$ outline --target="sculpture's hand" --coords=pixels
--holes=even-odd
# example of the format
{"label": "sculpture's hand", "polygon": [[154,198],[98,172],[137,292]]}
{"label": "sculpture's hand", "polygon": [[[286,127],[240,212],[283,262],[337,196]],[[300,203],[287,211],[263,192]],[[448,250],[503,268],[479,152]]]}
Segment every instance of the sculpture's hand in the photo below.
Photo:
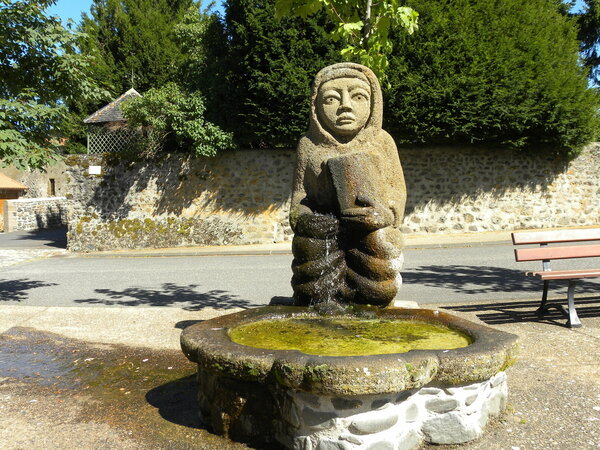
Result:
{"label": "sculpture's hand", "polygon": [[324,239],[333,236],[339,232],[339,221],[334,215],[325,215],[313,213],[305,213],[298,217],[294,231],[298,234],[302,236]]}
{"label": "sculpture's hand", "polygon": [[359,196],[356,203],[362,206],[344,209],[341,213],[341,219],[343,223],[366,229],[371,231],[387,227],[392,225],[394,221],[394,215],[391,209],[380,202],[367,197]]}

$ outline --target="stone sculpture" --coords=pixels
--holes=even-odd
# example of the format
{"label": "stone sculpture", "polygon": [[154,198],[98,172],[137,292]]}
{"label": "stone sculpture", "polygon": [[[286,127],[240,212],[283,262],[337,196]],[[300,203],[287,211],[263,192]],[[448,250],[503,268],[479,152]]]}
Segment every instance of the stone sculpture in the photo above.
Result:
{"label": "stone sculpture", "polygon": [[382,130],[382,94],[377,78],[369,68],[353,63],[341,63],[326,67],[316,75],[312,88],[309,131],[299,141],[290,215],[290,223],[295,235],[293,241],[292,285],[296,305],[306,305],[332,300],[345,303],[355,303],[387,306],[392,302],[401,283],[400,269],[402,264],[402,237],[399,227],[403,218],[406,196],[405,182],[396,146],[390,135]]}

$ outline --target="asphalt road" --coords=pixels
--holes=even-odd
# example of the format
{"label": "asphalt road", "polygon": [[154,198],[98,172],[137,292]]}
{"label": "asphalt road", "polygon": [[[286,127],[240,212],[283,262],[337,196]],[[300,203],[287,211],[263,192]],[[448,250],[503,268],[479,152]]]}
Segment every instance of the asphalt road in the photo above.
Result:
{"label": "asphalt road", "polygon": [[7,233],[0,233],[0,249],[65,249],[67,245],[67,228],[63,228],[31,231],[19,231]]}
{"label": "asphalt road", "polygon": [[[89,257],[73,256],[47,259],[17,264],[0,270],[0,301],[4,304],[13,304],[43,306],[166,306],[195,310],[211,307],[225,310],[237,307],[248,307],[268,304],[274,297],[284,301],[291,297],[291,255],[252,256],[126,257]],[[460,247],[409,249],[405,250],[404,284],[400,293],[403,299],[426,303],[449,304],[453,303],[516,299],[538,299],[541,294],[541,282],[521,276],[524,270],[538,268],[536,263],[515,263],[511,244],[492,244],[472,247]],[[600,293],[600,280],[582,282],[577,291],[578,295]],[[557,261],[555,268],[586,267],[591,261]],[[566,283],[558,283],[551,293],[551,297],[566,295]]]}

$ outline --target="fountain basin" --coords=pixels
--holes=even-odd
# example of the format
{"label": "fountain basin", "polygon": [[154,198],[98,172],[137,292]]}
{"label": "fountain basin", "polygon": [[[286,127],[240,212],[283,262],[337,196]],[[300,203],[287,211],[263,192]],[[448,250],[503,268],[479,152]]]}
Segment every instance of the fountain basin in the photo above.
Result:
{"label": "fountain basin", "polygon": [[504,370],[516,360],[517,336],[467,321],[440,311],[391,308],[383,309],[364,307],[356,312],[358,316],[381,319],[414,320],[443,325],[468,335],[472,343],[466,347],[449,350],[413,350],[409,352],[352,356],[328,356],[310,355],[294,350],[268,350],[237,344],[230,339],[230,330],[248,323],[265,320],[318,315],[306,308],[278,306],[252,309],[212,319],[186,328],[181,337],[182,348],[187,357],[198,364],[199,402],[201,418],[215,432],[235,440],[261,446],[276,443],[288,448],[415,448],[424,441],[447,444],[464,442],[479,437],[490,416],[498,414],[504,409],[508,392]]}

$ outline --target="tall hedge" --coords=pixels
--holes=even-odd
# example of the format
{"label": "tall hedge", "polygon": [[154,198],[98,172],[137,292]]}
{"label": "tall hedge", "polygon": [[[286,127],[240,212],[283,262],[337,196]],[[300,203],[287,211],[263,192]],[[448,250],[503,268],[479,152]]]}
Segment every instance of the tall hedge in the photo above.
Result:
{"label": "tall hedge", "polygon": [[307,128],[308,122],[310,84],[318,69],[339,60],[338,45],[329,41],[323,32],[324,16],[314,19],[283,19],[279,21],[274,18],[274,2],[270,0],[227,0],[224,4],[225,16],[220,29],[213,29],[206,42],[214,47],[208,51],[206,72],[200,76],[206,79],[201,88],[207,98],[210,118],[233,132],[238,145],[245,147],[293,147]]}
{"label": "tall hedge", "polygon": [[405,0],[406,4],[420,12],[420,30],[412,36],[398,35],[389,71],[389,88],[386,92],[386,127],[401,144],[457,144],[474,143],[531,150],[550,151],[572,156],[586,143],[595,138],[597,130],[598,94],[587,86],[586,70],[581,68],[578,52],[577,29],[573,20],[559,13],[559,0]]}
{"label": "tall hedge", "polygon": [[142,93],[151,88],[158,88],[169,81],[177,81],[179,68],[185,58],[179,45],[176,41],[174,33],[175,26],[183,19],[185,13],[196,5],[193,0],[93,0],[89,15],[84,13],[78,29],[86,34],[79,44],[83,53],[96,55],[99,63],[94,68],[94,73],[98,80],[108,84],[116,97],[132,87],[132,74],[134,87]]}

